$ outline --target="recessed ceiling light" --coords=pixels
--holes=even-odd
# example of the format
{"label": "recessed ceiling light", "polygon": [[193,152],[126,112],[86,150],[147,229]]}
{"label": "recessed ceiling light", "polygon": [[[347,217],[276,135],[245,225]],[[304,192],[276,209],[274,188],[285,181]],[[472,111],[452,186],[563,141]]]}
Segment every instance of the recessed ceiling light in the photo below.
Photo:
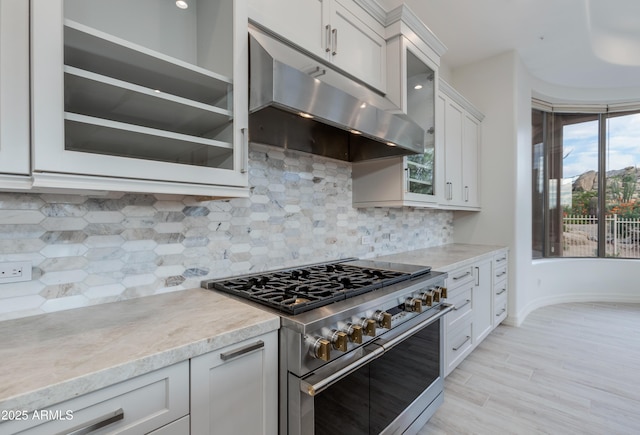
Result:
{"label": "recessed ceiling light", "polygon": [[360,108],[364,108],[363,109],[367,107],[367,103],[365,103],[363,102],[360,106]]}
{"label": "recessed ceiling light", "polygon": [[362,133],[360,131],[356,130],[350,130],[351,133],[357,135],[361,135]]}
{"label": "recessed ceiling light", "polygon": [[176,6],[181,9],[186,9],[188,8],[188,4],[186,1],[182,0],[177,0],[176,2]]}
{"label": "recessed ceiling light", "polygon": [[301,112],[299,112],[299,116],[303,117],[304,118],[312,119],[313,117],[313,116],[307,113]]}
{"label": "recessed ceiling light", "polygon": [[387,142],[387,145],[393,147],[397,146],[396,145],[395,143],[391,142]]}
{"label": "recessed ceiling light", "polygon": [[418,84],[414,86],[415,91],[416,90],[419,90],[423,88],[424,87],[420,84]]}

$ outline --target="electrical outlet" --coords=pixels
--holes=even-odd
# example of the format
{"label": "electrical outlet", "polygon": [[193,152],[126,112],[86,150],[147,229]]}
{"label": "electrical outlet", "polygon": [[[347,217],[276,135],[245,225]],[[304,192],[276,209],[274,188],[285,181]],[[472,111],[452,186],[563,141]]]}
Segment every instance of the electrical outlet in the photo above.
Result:
{"label": "electrical outlet", "polygon": [[31,262],[27,261],[23,261],[21,262],[12,262],[0,263],[0,284],[10,283],[15,282],[30,281],[32,277],[32,269]]}
{"label": "electrical outlet", "polygon": [[362,237],[361,241],[362,245],[368,245],[372,243],[372,236],[366,235],[368,236],[362,236]]}

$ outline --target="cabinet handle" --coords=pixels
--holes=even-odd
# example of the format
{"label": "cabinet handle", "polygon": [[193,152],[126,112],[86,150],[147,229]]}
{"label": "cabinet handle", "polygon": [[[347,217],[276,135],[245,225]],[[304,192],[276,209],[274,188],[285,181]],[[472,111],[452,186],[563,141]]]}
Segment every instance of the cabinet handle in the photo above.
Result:
{"label": "cabinet handle", "polygon": [[498,274],[496,274],[496,278],[502,277],[502,276],[506,275],[506,273],[508,272],[504,271]]}
{"label": "cabinet handle", "polygon": [[497,315],[496,313],[496,317],[500,317],[504,312],[505,314],[506,308],[503,308]]}
{"label": "cabinet handle", "polygon": [[338,30],[334,28],[332,31],[332,54],[333,56],[337,55],[338,41]]}
{"label": "cabinet handle", "polygon": [[495,260],[497,264],[498,263],[499,263],[506,260],[506,258],[508,257],[504,256],[500,258]]}
{"label": "cabinet handle", "polygon": [[227,361],[253,351],[264,347],[264,342],[260,340],[255,343],[242,347],[227,353],[220,353],[220,360]]}
{"label": "cabinet handle", "polygon": [[472,272],[468,271],[462,275],[455,277],[451,278],[455,281],[466,277],[470,275],[471,273]]}
{"label": "cabinet handle", "polygon": [[248,161],[248,130],[245,126],[245,128],[241,128],[242,141],[241,146],[241,160],[240,173],[247,173]]}
{"label": "cabinet handle", "polygon": [[496,296],[498,296],[506,292],[507,290],[508,289],[504,288],[502,290],[496,293]]}
{"label": "cabinet handle", "polygon": [[464,344],[470,340],[470,336],[466,336],[466,337],[462,343],[456,347],[453,347],[452,350],[455,351],[459,350]]}
{"label": "cabinet handle", "polygon": [[468,202],[469,200],[469,187],[467,186],[465,186],[465,202]]}
{"label": "cabinet handle", "polygon": [[455,311],[459,310],[463,308],[471,303],[471,300],[469,299],[467,299],[464,304],[463,304],[459,306],[454,306],[453,310]]}
{"label": "cabinet handle", "polygon": [[85,435],[116,422],[124,419],[124,413],[122,407],[119,410],[113,411],[106,415],[99,417],[72,429],[70,431],[66,430],[57,434],[58,435]]}
{"label": "cabinet handle", "polygon": [[331,36],[332,34],[331,29],[331,25],[326,25],[325,30],[325,47],[326,45],[325,51],[330,53],[331,49],[331,43],[332,45]]}
{"label": "cabinet handle", "polygon": [[480,284],[480,277],[479,275],[480,271],[479,267],[475,267],[476,273],[476,279],[475,286],[479,286]]}

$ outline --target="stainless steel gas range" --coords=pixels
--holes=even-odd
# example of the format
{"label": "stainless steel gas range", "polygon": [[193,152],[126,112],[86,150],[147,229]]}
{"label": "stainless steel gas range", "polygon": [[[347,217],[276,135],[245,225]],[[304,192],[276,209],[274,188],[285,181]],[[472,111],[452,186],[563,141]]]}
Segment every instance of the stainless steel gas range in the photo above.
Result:
{"label": "stainless steel gas range", "polygon": [[278,312],[281,318],[279,353],[280,377],[280,433],[294,435],[325,434],[414,433],[422,427],[443,401],[444,341],[441,319],[452,307],[446,303],[445,274],[431,271],[429,267],[364,260],[350,259],[219,280],[202,281],[203,287],[226,292],[249,302]]}

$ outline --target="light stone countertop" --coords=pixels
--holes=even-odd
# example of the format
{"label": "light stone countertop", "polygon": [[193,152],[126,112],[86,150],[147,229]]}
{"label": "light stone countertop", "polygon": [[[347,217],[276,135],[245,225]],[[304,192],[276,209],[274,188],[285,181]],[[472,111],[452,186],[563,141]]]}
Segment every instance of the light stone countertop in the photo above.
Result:
{"label": "light stone countertop", "polygon": [[449,244],[439,246],[377,257],[374,259],[377,260],[426,266],[431,266],[433,271],[450,272],[461,267],[463,267],[484,259],[489,259],[498,252],[506,251],[508,249],[504,246],[461,244]]}
{"label": "light stone countertop", "polygon": [[201,289],[193,289],[0,322],[0,410],[36,410],[190,358],[247,339],[278,329],[280,325],[279,317],[212,291]]}

